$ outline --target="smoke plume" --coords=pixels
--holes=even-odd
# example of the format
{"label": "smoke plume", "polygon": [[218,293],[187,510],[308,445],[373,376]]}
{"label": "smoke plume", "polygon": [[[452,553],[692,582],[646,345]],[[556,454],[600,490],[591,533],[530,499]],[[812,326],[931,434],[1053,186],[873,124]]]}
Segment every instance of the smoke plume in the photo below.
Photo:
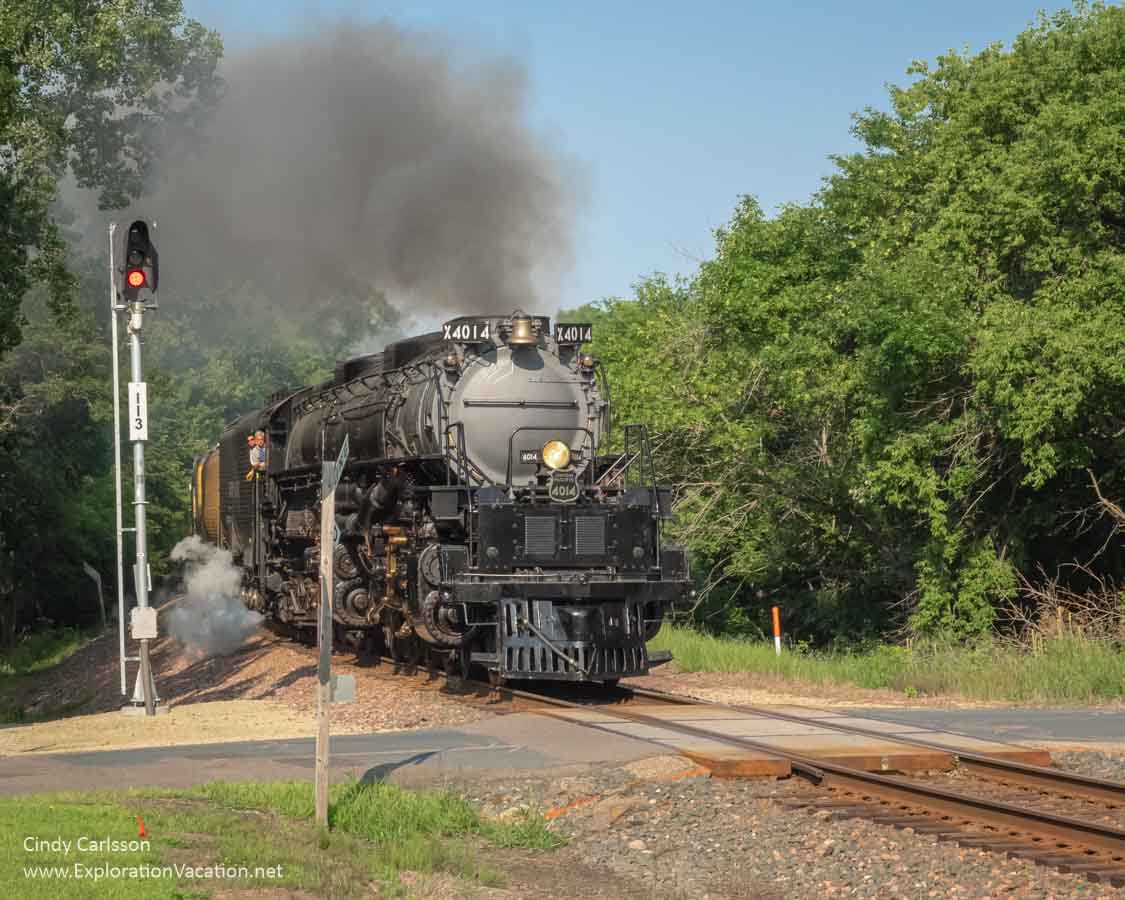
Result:
{"label": "smoke plume", "polygon": [[166,616],[169,633],[182,645],[189,656],[196,659],[233,653],[258,626],[263,618],[259,613],[248,610],[240,600],[241,572],[233,564],[230,552],[203,542],[198,536],[192,535],[180,541],[171,552],[171,560],[186,563],[184,582],[184,597]]}
{"label": "smoke plume", "polygon": [[314,316],[330,314],[334,305],[385,304],[412,314],[495,311],[536,306],[535,285],[547,284],[569,264],[571,224],[583,181],[574,165],[553,151],[527,124],[527,76],[516,62],[473,59],[443,38],[391,25],[346,23],[259,45],[224,62],[225,94],[203,132],[168,133],[152,193],[134,211],[158,219],[163,287],[179,298],[199,284],[255,284],[265,303]]}

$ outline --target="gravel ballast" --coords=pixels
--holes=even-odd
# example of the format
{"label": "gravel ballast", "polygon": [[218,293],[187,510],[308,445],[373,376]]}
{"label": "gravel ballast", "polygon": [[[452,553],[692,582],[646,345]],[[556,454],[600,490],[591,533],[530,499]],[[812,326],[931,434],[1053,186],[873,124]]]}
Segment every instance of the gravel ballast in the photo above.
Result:
{"label": "gravel ballast", "polygon": [[[671,757],[664,768],[638,773],[638,765],[552,779],[523,778],[504,784],[463,786],[489,815],[509,816],[525,806],[546,810],[556,828],[570,839],[567,848],[535,855],[546,881],[537,886],[528,882],[527,859],[521,859],[519,871],[524,896],[563,897],[637,896],[718,900],[750,898],[861,897],[1125,897],[1125,892],[1031,863],[939,841],[932,837],[856,819],[836,819],[826,812],[794,809],[778,801],[810,796],[815,789],[800,780],[723,780],[696,774],[689,764]],[[612,893],[585,879],[579,887],[566,876],[576,865],[585,873],[601,871],[615,883]]]}
{"label": "gravel ballast", "polygon": [[1052,759],[1057,767],[1088,776],[1125,783],[1125,753],[1110,753],[1099,751],[1076,752],[1072,751],[1060,752],[1052,752]]}

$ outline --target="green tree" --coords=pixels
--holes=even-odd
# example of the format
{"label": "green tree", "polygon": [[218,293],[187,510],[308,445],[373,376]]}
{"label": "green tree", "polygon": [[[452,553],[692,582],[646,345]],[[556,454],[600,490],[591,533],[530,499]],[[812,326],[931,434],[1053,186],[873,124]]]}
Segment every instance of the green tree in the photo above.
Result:
{"label": "green tree", "polygon": [[[0,642],[11,642],[18,625],[38,615],[70,622],[94,617],[93,594],[79,567],[83,560],[111,572],[113,538],[107,350],[104,332],[104,264],[71,258],[56,204],[61,180],[69,176],[82,188],[97,190],[102,208],[120,207],[141,194],[153,172],[164,127],[189,128],[210,107],[219,85],[214,70],[222,49],[217,35],[184,16],[178,0],[108,2],[8,0],[0,6]],[[74,302],[77,292],[101,298],[96,318]]]}
{"label": "green tree", "polygon": [[96,593],[80,567],[85,560],[108,576],[113,570],[113,491],[110,466],[109,393],[106,383],[108,355],[102,343],[91,339],[92,324],[87,316],[74,314],[61,321],[49,315],[39,302],[32,307],[22,343],[0,360],[0,380],[12,398],[0,427],[0,619],[0,646],[12,643],[18,625],[39,616],[65,622],[96,621]]}
{"label": "green tree", "polygon": [[681,528],[706,568],[701,614],[719,628],[746,628],[763,619],[765,599],[783,602],[796,629],[825,638],[911,629],[957,636],[986,631],[1017,593],[1018,579],[1079,561],[1098,577],[1125,577],[1120,555],[1113,554],[1112,500],[1125,492],[1125,271],[1121,244],[1125,207],[1125,9],[1079,3],[1070,11],[1040,18],[1007,49],[996,44],[973,56],[952,53],[911,67],[912,84],[891,90],[889,112],[867,110],[854,120],[863,151],[836,159],[837,171],[809,206],[790,206],[770,220],[747,198],[717,237],[717,252],[687,284],[671,287],[659,278],[641,283],[635,302],[609,301],[593,348],[609,362],[621,415],[654,423],[665,475],[680,482]]}
{"label": "green tree", "polygon": [[0,354],[19,342],[22,322],[19,305],[31,284],[46,285],[52,306],[59,311],[70,299],[75,282],[67,267],[67,249],[51,213],[61,179],[70,171],[80,187],[98,190],[102,208],[117,208],[140,195],[153,170],[161,129],[170,121],[185,127],[205,111],[219,86],[214,71],[222,49],[218,35],[183,15],[180,0],[65,0],[6,0],[0,8]]}

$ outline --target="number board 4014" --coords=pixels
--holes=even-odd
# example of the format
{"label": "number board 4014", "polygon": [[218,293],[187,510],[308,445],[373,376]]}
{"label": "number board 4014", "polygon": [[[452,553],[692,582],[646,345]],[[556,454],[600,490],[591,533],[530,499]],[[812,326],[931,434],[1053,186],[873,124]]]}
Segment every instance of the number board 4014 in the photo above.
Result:
{"label": "number board 4014", "polygon": [[459,320],[443,324],[442,340],[463,343],[483,343],[491,340],[491,326],[487,320]]}
{"label": "number board 4014", "polygon": [[556,323],[555,332],[555,339],[558,344],[565,345],[578,345],[591,342],[593,338],[591,324],[583,323]]}

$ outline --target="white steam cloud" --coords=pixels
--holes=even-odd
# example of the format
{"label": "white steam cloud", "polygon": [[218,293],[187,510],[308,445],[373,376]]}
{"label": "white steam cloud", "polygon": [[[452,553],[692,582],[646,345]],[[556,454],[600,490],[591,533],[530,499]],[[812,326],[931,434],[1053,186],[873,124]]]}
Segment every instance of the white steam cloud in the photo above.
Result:
{"label": "white steam cloud", "polygon": [[259,613],[247,609],[240,599],[241,571],[233,565],[231,552],[203,542],[198,536],[192,535],[180,541],[171,552],[171,560],[186,563],[184,583],[184,597],[166,616],[169,633],[182,645],[189,656],[197,659],[234,653],[257,628],[263,618]]}

